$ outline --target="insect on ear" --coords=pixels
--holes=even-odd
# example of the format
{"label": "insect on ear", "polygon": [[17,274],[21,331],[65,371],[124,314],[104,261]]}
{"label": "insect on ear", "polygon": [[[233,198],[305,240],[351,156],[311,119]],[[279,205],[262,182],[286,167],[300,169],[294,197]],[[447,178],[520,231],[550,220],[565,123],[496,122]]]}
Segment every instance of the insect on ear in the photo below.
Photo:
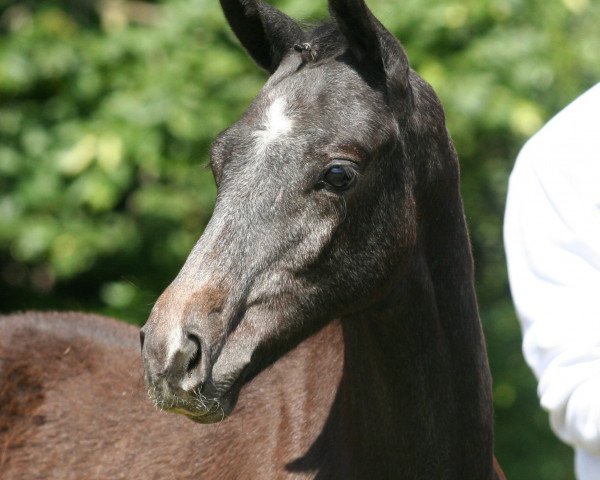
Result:
{"label": "insect on ear", "polygon": [[315,48],[311,44],[307,43],[300,44],[294,44],[294,50],[301,53],[301,56],[304,63],[311,61],[315,61],[317,58],[317,52]]}

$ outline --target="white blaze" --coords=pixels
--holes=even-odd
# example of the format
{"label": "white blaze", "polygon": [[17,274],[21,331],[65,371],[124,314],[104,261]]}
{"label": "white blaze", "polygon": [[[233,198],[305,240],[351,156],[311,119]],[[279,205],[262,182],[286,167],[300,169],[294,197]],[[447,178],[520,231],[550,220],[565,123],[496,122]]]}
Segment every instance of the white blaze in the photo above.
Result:
{"label": "white blaze", "polygon": [[282,98],[276,98],[268,108],[263,122],[260,129],[255,131],[255,137],[259,143],[259,147],[262,149],[266,148],[272,141],[280,137],[291,130],[292,126],[292,122],[290,118],[285,115],[285,100]]}

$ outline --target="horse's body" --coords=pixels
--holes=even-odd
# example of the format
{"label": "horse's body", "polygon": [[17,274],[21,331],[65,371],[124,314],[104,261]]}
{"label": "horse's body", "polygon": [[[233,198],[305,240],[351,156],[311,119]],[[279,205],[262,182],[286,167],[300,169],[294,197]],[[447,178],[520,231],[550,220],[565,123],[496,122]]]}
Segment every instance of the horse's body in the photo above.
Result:
{"label": "horse's body", "polygon": [[[490,375],[473,286],[473,266],[460,195],[457,157],[444,124],[444,112],[433,90],[410,69],[403,47],[373,16],[362,0],[329,0],[334,21],[307,32],[282,13],[258,0],[221,0],[228,21],[254,60],[273,74],[243,117],[218,137],[212,147],[211,164],[219,192],[212,219],[176,279],[160,297],[140,335],[147,392],[158,407],[206,424],[223,421],[216,426],[196,426],[144,410],[131,330],[92,319],[50,322],[46,317],[5,320],[0,330],[7,408],[3,459],[7,472],[23,473],[30,462],[45,473],[61,459],[45,443],[70,454],[93,475],[156,476],[197,477],[209,479],[306,477],[323,479],[492,480],[500,477],[494,464]],[[107,460],[113,450],[121,464]]]}
{"label": "horse's body", "polygon": [[[142,379],[137,328],[107,318],[81,313],[30,313],[0,317],[0,476],[1,480],[58,479],[219,479],[340,478],[332,474],[343,450],[343,442],[336,438],[340,411],[335,399],[342,372],[343,342],[339,323],[335,322],[309,338],[255,378],[242,392],[236,414],[220,423],[201,427],[183,417],[170,415],[150,407]],[[406,478],[399,472],[396,478]]]}
{"label": "horse's body", "polygon": [[182,417],[164,413],[152,407],[143,384],[137,329],[104,317],[72,313],[28,314],[0,317],[0,477],[4,480],[57,479],[224,479],[309,478],[315,474],[314,457],[317,453],[331,463],[333,452],[317,446],[317,452],[311,449],[324,426],[334,400],[342,369],[342,345],[339,324],[332,324],[306,341],[256,378],[243,391],[236,414],[218,424],[201,426]]}

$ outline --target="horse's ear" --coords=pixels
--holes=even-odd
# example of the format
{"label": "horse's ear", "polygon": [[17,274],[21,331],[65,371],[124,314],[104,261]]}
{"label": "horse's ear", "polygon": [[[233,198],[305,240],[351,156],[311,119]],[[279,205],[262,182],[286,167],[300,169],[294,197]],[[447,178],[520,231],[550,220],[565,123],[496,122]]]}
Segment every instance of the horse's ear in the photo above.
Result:
{"label": "horse's ear", "polygon": [[370,65],[374,72],[385,82],[392,101],[399,102],[399,107],[405,110],[412,105],[412,95],[409,80],[409,74],[410,70],[408,58],[401,44],[379,21],[368,8],[363,0],[329,0],[329,10],[338,27],[349,43],[354,54],[362,64]]}
{"label": "horse's ear", "polygon": [[275,8],[259,0],[219,0],[229,24],[243,46],[258,65],[272,73],[276,70],[284,55],[293,45],[302,41],[303,33],[295,21]]}

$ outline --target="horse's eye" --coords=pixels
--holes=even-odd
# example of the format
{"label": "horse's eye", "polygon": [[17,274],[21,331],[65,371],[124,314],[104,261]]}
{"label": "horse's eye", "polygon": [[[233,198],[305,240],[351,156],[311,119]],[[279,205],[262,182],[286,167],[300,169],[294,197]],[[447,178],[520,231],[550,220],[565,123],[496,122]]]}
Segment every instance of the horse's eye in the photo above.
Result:
{"label": "horse's eye", "polygon": [[332,165],[325,173],[323,177],[323,182],[328,186],[336,190],[346,190],[351,186],[355,178],[355,173],[349,166],[341,165]]}

